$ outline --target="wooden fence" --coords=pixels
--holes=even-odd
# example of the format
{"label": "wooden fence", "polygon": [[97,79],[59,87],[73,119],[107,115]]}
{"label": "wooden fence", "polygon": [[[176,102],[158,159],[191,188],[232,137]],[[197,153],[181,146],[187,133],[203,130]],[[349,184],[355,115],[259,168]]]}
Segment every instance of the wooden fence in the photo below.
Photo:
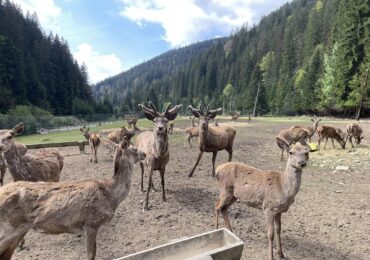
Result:
{"label": "wooden fence", "polygon": [[85,141],[80,141],[66,142],[54,143],[36,144],[26,145],[28,149],[34,149],[47,148],[66,147],[74,146],[78,146],[81,154],[84,154],[85,152],[85,145],[89,145],[88,141],[87,140]]}

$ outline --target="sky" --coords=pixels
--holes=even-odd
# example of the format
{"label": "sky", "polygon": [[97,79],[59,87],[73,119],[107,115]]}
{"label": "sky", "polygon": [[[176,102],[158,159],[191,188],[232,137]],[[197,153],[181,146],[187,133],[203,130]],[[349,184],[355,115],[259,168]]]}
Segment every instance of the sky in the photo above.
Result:
{"label": "sky", "polygon": [[72,54],[80,64],[85,63],[88,69],[90,83],[96,83],[108,77],[113,76],[134,66],[150,59],[170,49],[177,48],[208,39],[230,35],[232,31],[246,24],[251,25],[258,23],[261,18],[290,0],[11,0],[20,5],[23,11],[36,12],[42,28],[47,33],[51,31],[63,37],[69,44]]}

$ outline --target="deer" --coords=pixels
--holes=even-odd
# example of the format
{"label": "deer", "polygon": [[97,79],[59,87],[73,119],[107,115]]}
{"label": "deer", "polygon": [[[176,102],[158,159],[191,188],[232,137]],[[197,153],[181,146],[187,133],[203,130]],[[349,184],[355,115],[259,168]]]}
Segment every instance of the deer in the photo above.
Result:
{"label": "deer", "polygon": [[221,125],[217,127],[209,126],[209,121],[215,118],[217,114],[223,109],[219,108],[214,110],[209,110],[208,105],[205,111],[201,105],[198,110],[190,105],[187,108],[191,110],[192,114],[200,120],[199,127],[199,152],[197,160],[188,177],[192,177],[196,168],[205,152],[213,152],[212,161],[212,176],[215,177],[215,163],[218,151],[225,150],[229,153],[229,163],[232,159],[233,149],[233,145],[236,134],[236,130],[232,127],[225,125]]}
{"label": "deer", "polygon": [[138,105],[143,112],[146,118],[154,123],[153,128],[153,132],[149,131],[145,131],[139,134],[136,140],[136,145],[137,149],[143,152],[147,155],[144,161],[140,162],[141,172],[141,192],[144,192],[143,186],[144,170],[144,165],[148,169],[149,175],[148,187],[146,191],[146,198],[143,209],[144,212],[148,211],[149,195],[150,190],[153,186],[152,178],[154,171],[158,170],[161,178],[162,194],[162,201],[166,203],[165,186],[165,179],[164,177],[166,166],[169,161],[170,157],[168,146],[168,129],[167,125],[168,121],[173,121],[177,116],[177,114],[182,105],[177,105],[170,109],[171,104],[168,105],[163,113],[159,113],[153,103],[149,101],[149,107],[143,104]]}
{"label": "deer", "polygon": [[121,144],[116,144],[117,148],[115,152],[113,177],[109,179],[94,179],[54,182],[38,182],[34,183],[21,181],[8,184],[0,188],[0,259],[11,259],[16,247],[30,229],[41,231],[50,234],[73,233],[86,232],[87,258],[91,260],[95,259],[96,253],[96,239],[99,228],[105,223],[111,220],[117,207],[127,197],[130,190],[134,164],[145,158],[145,154],[130,145],[129,140],[125,137]]}
{"label": "deer", "polygon": [[291,145],[283,141],[285,150],[288,151],[288,158],[285,171],[281,173],[275,171],[263,170],[238,162],[231,162],[223,164],[217,167],[216,174],[216,178],[219,190],[219,197],[215,206],[215,225],[218,230],[218,225],[219,214],[221,211],[226,227],[232,231],[227,212],[231,205],[238,200],[245,203],[250,207],[264,210],[269,243],[269,259],[273,260],[274,225],[276,230],[278,255],[284,259],[280,237],[281,225],[281,214],[287,212],[300,188],[303,169],[306,165],[309,155],[310,149],[299,142]]}
{"label": "deer", "polygon": [[24,154],[24,148],[20,148],[20,146],[15,144],[14,139],[15,136],[21,134],[24,130],[24,124],[21,122],[9,130],[0,130],[0,153],[2,153],[7,167],[14,181],[29,181],[34,182],[41,181],[58,182],[62,170],[64,165],[64,157],[55,149],[42,149],[34,154]]}
{"label": "deer", "polygon": [[219,126],[219,122],[218,124],[219,119],[215,119],[214,124],[215,127]]}
{"label": "deer", "polygon": [[340,144],[340,145],[342,149],[345,149],[346,141],[346,137],[340,128],[338,128],[328,125],[324,125],[319,127],[318,126],[317,132],[319,137],[318,142],[318,147],[320,147],[321,140],[325,138],[326,138],[325,144],[324,145],[324,149],[325,149],[328,139],[330,138],[332,142],[333,147],[335,150],[334,139]]}
{"label": "deer", "polygon": [[138,119],[136,116],[132,116],[134,117],[128,118],[126,120],[128,124],[128,128],[135,128],[137,123]]}
{"label": "deer", "polygon": [[174,122],[172,120],[170,123],[169,121],[169,126],[168,133],[171,134],[173,133],[174,126]]}
{"label": "deer", "polygon": [[232,119],[230,120],[234,121],[237,121],[240,116],[240,112],[236,112],[236,113],[232,115]]}
{"label": "deer", "polygon": [[[0,151],[0,183],[2,187],[3,185],[4,178],[7,168],[6,163],[4,158],[3,157],[2,153]],[[27,150],[27,147],[24,145],[19,143],[15,143],[15,145],[19,151],[21,155],[22,155],[26,154]]]}
{"label": "deer", "polygon": [[311,142],[311,138],[313,137],[317,130],[319,122],[321,121],[321,119],[315,115],[314,116],[311,120],[313,123],[313,125],[311,126],[306,127],[304,126],[292,126],[292,128],[302,128],[307,130],[308,131],[307,136],[310,144]]}
{"label": "deer", "polygon": [[[134,130],[129,131],[123,126],[118,130],[112,132],[108,134],[108,139],[109,141],[117,144],[121,142],[125,136],[130,140],[134,136],[138,129],[135,124],[134,126]],[[114,150],[116,146],[109,144],[109,142],[104,142],[105,146],[106,148],[107,146],[109,153],[107,154],[111,157],[113,157],[114,153]]]}
{"label": "deer", "polygon": [[94,132],[95,133],[90,133],[89,131],[90,129],[85,126],[82,128],[80,128],[80,130],[83,134],[83,135],[89,143],[90,147],[90,162],[93,162],[93,156],[94,158],[94,162],[97,163],[98,163],[97,155],[97,151],[100,144],[100,135]]}
{"label": "deer", "polygon": [[277,144],[281,150],[281,161],[283,161],[284,153],[285,149],[285,143],[289,143],[287,144],[290,145],[293,143],[299,142],[303,145],[307,145],[307,139],[309,134],[309,130],[305,128],[293,127],[289,127],[291,128],[285,129],[280,131],[276,137],[276,140]]}
{"label": "deer", "polygon": [[185,129],[185,131],[187,135],[186,139],[188,142],[191,148],[192,148],[191,139],[195,137],[199,137],[199,129],[197,125],[196,126],[195,121],[194,123],[195,117],[190,117],[191,121],[191,126]]}
{"label": "deer", "polygon": [[360,144],[362,139],[364,138],[362,135],[362,129],[359,125],[355,123],[352,123],[347,125],[347,135],[352,147],[352,149],[354,149],[354,145],[352,139],[353,138],[355,139],[355,143],[358,145]]}

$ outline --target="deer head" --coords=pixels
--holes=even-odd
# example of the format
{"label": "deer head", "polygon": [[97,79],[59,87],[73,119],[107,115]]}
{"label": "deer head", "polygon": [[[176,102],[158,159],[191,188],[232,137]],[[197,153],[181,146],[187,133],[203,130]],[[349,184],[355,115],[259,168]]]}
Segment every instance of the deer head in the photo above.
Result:
{"label": "deer head", "polygon": [[171,110],[170,108],[171,104],[168,104],[164,112],[163,113],[159,113],[154,105],[150,100],[149,102],[149,107],[145,106],[146,105],[140,104],[138,105],[140,109],[142,109],[146,118],[154,122],[154,133],[157,135],[166,135],[168,130],[168,129],[167,125],[168,121],[173,121],[177,116],[177,114],[182,105],[182,104],[174,106]]}
{"label": "deer head", "polygon": [[80,130],[86,139],[89,140],[90,136],[89,132],[89,128],[86,128],[85,124],[81,129],[80,127]]}
{"label": "deer head", "polygon": [[22,122],[15,126],[10,130],[0,130],[0,152],[6,152],[10,150],[14,142],[14,138],[13,137],[20,134],[24,131],[24,123]]}
{"label": "deer head", "polygon": [[309,152],[311,152],[310,146],[302,145],[300,142],[294,143],[290,145],[284,140],[278,137],[281,141],[280,144],[282,149],[286,150],[288,153],[288,160],[290,165],[294,168],[296,168],[301,169],[305,167],[309,158]]}
{"label": "deer head", "polygon": [[131,163],[133,164],[137,163],[137,162],[145,159],[146,155],[145,153],[140,151],[132,146],[130,139],[125,136],[121,144],[116,144],[112,143],[116,146],[115,161],[115,170],[117,166],[118,168],[118,164],[123,161],[127,160]]}
{"label": "deer head", "polygon": [[203,108],[201,104],[199,107],[199,109],[196,109],[190,105],[189,104],[188,109],[190,109],[193,115],[199,119],[199,123],[201,128],[205,130],[208,128],[208,124],[210,120],[214,119],[218,113],[222,111],[222,109],[220,108],[213,110],[209,110],[209,106],[208,105],[204,111],[204,106]]}

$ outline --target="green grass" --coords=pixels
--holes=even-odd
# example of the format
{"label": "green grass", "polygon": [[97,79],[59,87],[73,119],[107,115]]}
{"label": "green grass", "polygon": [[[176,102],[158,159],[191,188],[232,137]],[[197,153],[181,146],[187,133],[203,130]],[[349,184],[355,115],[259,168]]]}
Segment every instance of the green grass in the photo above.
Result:
{"label": "green grass", "polygon": [[[62,142],[77,141],[81,141],[86,140],[82,134],[79,130],[67,130],[67,131],[47,133],[48,134],[36,134],[20,136],[16,137],[16,141],[25,144],[34,144],[53,143]],[[99,131],[118,128],[124,125],[127,127],[127,122],[117,121],[110,124],[106,124],[99,126],[94,127],[90,127],[90,131]],[[138,127],[152,128],[152,122],[143,119],[138,121]]]}

